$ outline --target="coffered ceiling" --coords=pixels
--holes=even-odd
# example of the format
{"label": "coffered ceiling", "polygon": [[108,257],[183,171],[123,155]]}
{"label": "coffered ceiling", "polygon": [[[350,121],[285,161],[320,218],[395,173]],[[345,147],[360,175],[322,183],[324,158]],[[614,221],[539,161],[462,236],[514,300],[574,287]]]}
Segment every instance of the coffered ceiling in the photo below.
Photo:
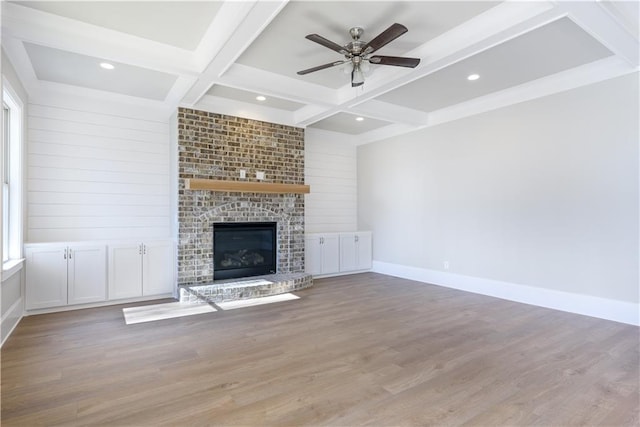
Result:
{"label": "coffered ceiling", "polygon": [[[179,105],[289,125],[330,130],[351,136],[356,143],[365,143],[629,73],[639,71],[638,1],[534,1],[530,2],[438,1],[246,1],[119,1],[11,1],[2,3],[2,46],[17,71],[32,100],[51,93],[120,101],[147,108],[169,117]],[[364,27],[363,41],[370,40],[396,21],[406,26],[410,31],[377,51],[382,55],[419,57],[422,63],[413,69],[372,64],[362,87],[351,88],[350,77],[338,66],[302,76],[296,71],[341,59],[340,54],[304,38],[314,32],[342,45],[350,42],[349,27]],[[111,63],[114,70],[100,68],[101,62]],[[467,80],[470,74],[478,74],[478,80]]]}

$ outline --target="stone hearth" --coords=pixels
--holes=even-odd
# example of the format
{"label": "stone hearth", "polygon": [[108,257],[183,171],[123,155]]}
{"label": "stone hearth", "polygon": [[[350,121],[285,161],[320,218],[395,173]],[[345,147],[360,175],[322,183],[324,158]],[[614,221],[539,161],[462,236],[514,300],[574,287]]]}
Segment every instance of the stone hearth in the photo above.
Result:
{"label": "stone hearth", "polygon": [[245,279],[234,279],[215,281],[209,284],[193,285],[179,285],[180,297],[180,302],[191,302],[195,303],[204,302],[216,303],[228,301],[262,297],[297,291],[303,289],[307,288],[313,285],[311,276],[305,273],[292,273],[288,274],[279,274],[249,277]]}

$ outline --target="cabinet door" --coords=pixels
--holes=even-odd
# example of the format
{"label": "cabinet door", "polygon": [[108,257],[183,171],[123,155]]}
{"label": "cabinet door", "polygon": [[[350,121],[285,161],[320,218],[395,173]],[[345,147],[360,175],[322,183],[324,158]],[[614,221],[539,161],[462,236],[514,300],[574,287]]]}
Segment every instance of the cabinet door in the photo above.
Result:
{"label": "cabinet door", "polygon": [[159,242],[152,242],[143,244],[143,288],[143,296],[173,293],[175,288],[174,271],[174,267],[175,261],[173,243],[169,241],[163,241]]}
{"label": "cabinet door", "polygon": [[340,272],[340,260],[339,249],[340,243],[338,235],[324,235],[322,243],[322,274],[328,274]]}
{"label": "cabinet door", "polygon": [[358,270],[357,247],[356,241],[358,236],[354,233],[344,233],[340,235],[340,271],[343,272]]}
{"label": "cabinet door", "polygon": [[142,244],[132,243],[134,244],[119,244],[109,245],[109,257],[108,261],[109,269],[108,279],[109,295],[109,300],[142,296]]}
{"label": "cabinet door", "polygon": [[367,270],[372,268],[372,239],[371,232],[356,233],[357,238],[356,241],[357,261],[356,270]]}
{"label": "cabinet door", "polygon": [[101,301],[105,301],[107,296],[106,269],[106,250],[104,245],[87,246],[73,245],[68,248],[67,267],[68,299],[68,304],[77,304]]}
{"label": "cabinet door", "polygon": [[316,235],[307,235],[305,238],[305,270],[307,274],[316,275],[321,274],[322,268],[322,253],[321,240],[320,236]]}
{"label": "cabinet door", "polygon": [[27,310],[51,307],[63,306],[67,304],[67,270],[66,245],[60,246],[52,246],[33,248],[26,248],[26,301],[25,306]]}

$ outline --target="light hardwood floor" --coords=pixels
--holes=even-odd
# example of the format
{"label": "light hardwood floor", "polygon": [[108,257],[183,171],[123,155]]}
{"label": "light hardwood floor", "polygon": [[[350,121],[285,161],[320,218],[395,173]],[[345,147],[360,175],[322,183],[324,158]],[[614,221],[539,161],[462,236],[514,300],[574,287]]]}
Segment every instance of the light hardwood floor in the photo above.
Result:
{"label": "light hardwood floor", "polygon": [[333,426],[448,425],[639,425],[639,344],[637,327],[500,300],[376,274],[370,273],[314,281],[316,286],[297,293],[301,300],[125,326],[121,306],[26,317],[2,348],[2,425],[176,425],[329,425]]}

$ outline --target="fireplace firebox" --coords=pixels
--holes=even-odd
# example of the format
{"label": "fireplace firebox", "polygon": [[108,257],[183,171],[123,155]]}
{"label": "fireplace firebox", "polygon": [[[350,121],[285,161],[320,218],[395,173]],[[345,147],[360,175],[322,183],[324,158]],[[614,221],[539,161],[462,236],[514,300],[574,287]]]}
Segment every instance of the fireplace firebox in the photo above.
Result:
{"label": "fireplace firebox", "polygon": [[277,222],[226,222],[213,224],[213,258],[214,280],[246,277],[276,273],[277,265]]}

